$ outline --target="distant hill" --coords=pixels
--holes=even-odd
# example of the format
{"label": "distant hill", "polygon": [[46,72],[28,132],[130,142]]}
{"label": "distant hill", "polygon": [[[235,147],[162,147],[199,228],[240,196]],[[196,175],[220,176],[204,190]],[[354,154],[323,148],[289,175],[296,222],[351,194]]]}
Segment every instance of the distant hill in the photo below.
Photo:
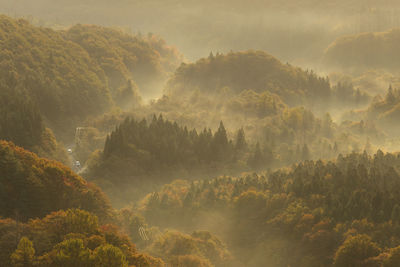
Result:
{"label": "distant hill", "polygon": [[34,153],[29,152],[9,142],[0,141],[0,216],[14,218],[24,221],[31,218],[42,217],[51,212],[62,209],[75,208],[81,208],[92,212],[102,218],[106,218],[109,216],[110,208],[109,202],[105,196],[95,185],[88,183],[65,166],[60,163],[37,157]]}
{"label": "distant hill", "polygon": [[141,100],[136,83],[146,88],[148,81],[162,81],[168,71],[172,71],[179,62],[179,54],[173,49],[168,48],[163,40],[155,36],[137,37],[108,28],[78,25],[66,31],[56,31],[51,29],[33,26],[24,20],[17,20],[4,16],[0,16],[0,75],[4,81],[2,90],[7,92],[19,90],[38,110],[47,126],[53,130],[58,138],[69,141],[75,132],[75,127],[91,116],[99,115],[117,105],[124,108]]}
{"label": "distant hill", "polygon": [[139,87],[143,95],[149,95],[153,94],[159,90],[166,79],[168,74],[176,69],[183,59],[177,50],[172,47],[167,46],[166,42],[155,35],[150,34],[146,36],[129,34],[121,30],[94,25],[81,25],[80,24],[72,27],[65,32],[65,37],[70,40],[78,44],[85,49],[93,60],[98,63],[103,70],[108,79],[108,84],[111,90],[114,91],[125,85],[128,80],[133,79]]}
{"label": "distant hill", "polygon": [[249,51],[230,53],[225,55],[219,54],[215,56],[211,54],[208,58],[203,58],[192,64],[182,64],[169,81],[166,88],[166,94],[179,94],[191,92],[198,90],[209,93],[214,93],[225,87],[233,93],[239,93],[247,89],[251,89],[258,93],[266,91],[279,95],[286,104],[293,105],[303,104],[309,101],[316,101],[319,99],[328,99],[332,92],[329,82],[326,78],[319,77],[311,71],[306,71],[288,64],[283,64],[276,58],[262,51]]}
{"label": "distant hill", "polygon": [[335,67],[349,69],[355,69],[360,70],[381,68],[379,69],[400,70],[400,53],[398,48],[400,44],[400,28],[396,28],[385,32],[371,32],[345,36],[341,37],[336,40],[326,49],[324,57],[325,63]]}
{"label": "distant hill", "polygon": [[0,20],[1,51],[0,55],[1,61],[0,72],[6,81],[6,86],[13,90],[17,88],[22,88],[27,96],[37,106],[44,118],[57,134],[67,131],[77,122],[87,116],[97,114],[111,107],[112,101],[106,83],[106,78],[101,68],[93,62],[85,50],[73,42],[65,40],[61,33],[49,29],[36,27],[23,20],[15,20],[1,15]]}

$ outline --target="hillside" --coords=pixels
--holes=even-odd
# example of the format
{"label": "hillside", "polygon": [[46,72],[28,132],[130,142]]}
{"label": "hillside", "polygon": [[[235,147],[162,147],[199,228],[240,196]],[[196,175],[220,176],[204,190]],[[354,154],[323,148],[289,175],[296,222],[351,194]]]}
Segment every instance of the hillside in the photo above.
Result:
{"label": "hillside", "polygon": [[88,160],[88,168],[84,175],[90,180],[100,185],[116,205],[121,205],[143,194],[143,190],[170,181],[174,175],[181,175],[187,177],[202,174],[213,175],[225,172],[233,173],[243,169],[247,169],[248,154],[255,153],[248,149],[243,129],[239,130],[234,139],[229,139],[222,121],[217,131],[213,132],[209,129],[205,129],[199,132],[195,129],[190,129],[168,120],[164,120],[162,116],[153,116],[152,120],[148,122],[144,119],[139,121],[133,118],[127,118],[107,136],[103,150],[96,151]]}
{"label": "hillside", "polygon": [[[127,108],[134,104],[140,103],[140,89],[145,95],[147,90],[155,88],[152,82],[161,83],[166,76],[180,61],[180,55],[173,49],[168,47],[163,40],[155,36],[143,37],[137,37],[109,28],[77,25],[66,31],[56,31],[48,28],[36,27],[21,19],[17,20],[1,15],[0,20],[0,50],[0,73],[4,82],[2,91],[18,91],[38,109],[45,126],[53,130],[57,138],[70,143],[77,126],[90,117],[100,115],[116,106]],[[144,87],[137,88],[136,83]]]}
{"label": "hillside", "polygon": [[177,50],[172,47],[167,46],[164,40],[154,35],[149,34],[148,36],[136,35],[129,34],[121,30],[93,25],[82,25],[78,24],[68,29],[64,34],[65,38],[78,44],[86,50],[90,56],[103,70],[108,80],[109,87],[113,95],[131,79],[139,86],[141,95],[152,96],[159,92],[168,74],[173,72],[179,65],[183,59]]}
{"label": "hillside", "polygon": [[[233,129],[225,128],[225,122],[220,121],[219,126],[212,130],[208,128],[191,128],[175,121],[164,119],[163,115],[153,116],[148,120],[144,118],[128,117],[117,126],[107,137],[103,148],[95,151],[87,161],[87,169],[81,174],[87,179],[97,184],[108,194],[114,205],[124,207],[125,203],[139,199],[145,191],[152,190],[177,177],[190,180],[203,177],[209,178],[219,175],[237,175],[243,172],[264,171],[290,165],[303,160],[324,158],[328,159],[335,158],[338,154],[366,150],[371,153],[373,147],[370,142],[376,143],[383,140],[384,136],[372,122],[357,122],[347,121],[340,124],[334,123],[328,113],[320,119],[307,109],[301,108],[288,108],[276,101],[275,112],[260,119],[251,107],[246,127]],[[232,112],[237,120],[241,115]],[[245,97],[243,107],[254,102],[247,103]],[[267,110],[273,107],[263,106]]]}
{"label": "hillside", "polygon": [[0,72],[2,77],[6,77],[6,86],[13,90],[17,87],[23,89],[27,96],[38,108],[50,127],[55,131],[56,135],[62,132],[71,132],[71,127],[86,116],[98,114],[108,109],[112,104],[108,89],[105,85],[106,77],[100,68],[93,62],[84,49],[73,43],[65,40],[61,33],[49,29],[35,27],[23,20],[15,20],[1,15],[0,20],[0,38],[4,41],[0,43],[1,51],[1,65]]}
{"label": "hillside", "polygon": [[31,220],[26,223],[21,223],[12,219],[0,219],[0,261],[3,266],[29,266],[58,267],[125,267],[129,266],[158,267],[164,266],[162,260],[138,252],[135,246],[126,235],[122,234],[120,229],[113,225],[100,223],[96,215],[80,209],[69,209],[50,213],[45,218]]}
{"label": "hillside", "polygon": [[332,67],[345,69],[346,70],[357,70],[358,72],[373,69],[382,69],[394,71],[399,70],[400,66],[399,62],[400,56],[398,49],[400,42],[400,29],[396,28],[383,32],[370,32],[344,36],[337,39],[326,49],[324,57],[325,63]]}
{"label": "hillside", "polygon": [[400,1],[342,0],[333,1],[221,0],[129,0],[11,1],[0,1],[0,24],[0,267],[340,267],[400,267],[400,62],[398,48],[400,44]]}
{"label": "hillside", "polygon": [[45,124],[37,106],[32,103],[26,96],[22,88],[16,88],[12,89],[6,86],[6,82],[3,80],[0,84],[0,139],[11,141],[16,144],[32,151],[40,155],[40,156],[58,160],[64,163],[68,163],[67,155],[64,149],[56,140],[51,130],[45,127]]}
{"label": "hillside", "polygon": [[34,154],[14,145],[10,142],[0,141],[0,216],[6,218],[16,218],[23,221],[44,216],[48,213],[62,209],[75,208],[81,208],[93,212],[102,219],[109,218],[111,210],[108,200],[98,187],[86,181],[74,173],[67,167],[58,162],[38,157]]}
{"label": "hillside", "polygon": [[175,73],[168,83],[166,90],[166,94],[178,94],[192,92],[196,90],[209,93],[214,93],[221,89],[226,87],[234,93],[239,93],[247,89],[251,89],[258,93],[266,91],[279,95],[288,105],[304,104],[311,95],[317,100],[330,98],[331,90],[328,80],[317,76],[312,72],[304,71],[298,68],[282,64],[279,60],[264,52],[260,51],[243,51],[245,52],[229,53],[225,55],[219,54],[215,56],[211,54],[208,58],[204,58],[192,64],[183,64]]}
{"label": "hillside", "polygon": [[346,156],[339,155],[335,161],[306,161],[287,169],[283,169],[263,175],[254,174],[236,178],[227,176],[190,182],[186,181],[176,181],[163,187],[160,191],[151,193],[136,206],[136,212],[143,215],[148,224],[162,227],[190,230],[199,228],[217,232],[233,255],[242,263],[236,266],[383,266],[397,266],[400,243],[399,227],[400,223],[400,201],[398,193],[400,186],[400,155],[379,151],[374,155],[353,153]]}
{"label": "hillside", "polygon": [[397,123],[399,119],[400,115],[400,90],[392,85],[389,85],[384,94],[380,94],[375,97],[368,106],[362,109],[355,109],[348,112],[342,117],[350,122],[350,120],[355,121],[361,120],[368,123],[373,122],[380,130],[383,133],[387,136],[386,140],[392,141],[386,144],[384,139],[382,139],[381,145],[385,144],[389,149],[397,149],[399,144],[395,141],[400,131],[400,129]]}
{"label": "hillside", "polygon": [[[215,95],[223,92],[227,94],[238,94],[246,90],[252,90],[258,93],[268,92],[279,96],[283,102],[287,104],[291,107],[301,105],[318,110],[328,111],[331,106],[345,106],[362,104],[368,97],[362,93],[356,91],[351,84],[331,85],[328,78],[319,76],[311,70],[305,70],[288,64],[284,64],[274,57],[263,51],[250,51],[232,52],[225,54],[210,55],[208,58],[203,58],[194,63],[188,64],[182,64],[168,82],[165,91],[166,95],[179,98],[199,92],[201,93]],[[341,86],[346,86],[346,88],[338,88]]]}

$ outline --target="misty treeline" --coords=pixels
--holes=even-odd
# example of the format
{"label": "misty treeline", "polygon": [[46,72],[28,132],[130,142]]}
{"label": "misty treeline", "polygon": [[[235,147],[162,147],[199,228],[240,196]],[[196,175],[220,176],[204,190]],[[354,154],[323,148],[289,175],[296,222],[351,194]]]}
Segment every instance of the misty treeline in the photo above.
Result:
{"label": "misty treeline", "polygon": [[[159,191],[150,194],[131,209],[130,221],[141,219],[141,224],[148,228],[150,233],[157,233],[154,226],[167,229],[175,228],[190,232],[194,229],[207,228],[219,234],[225,241],[238,262],[234,263],[211,262],[217,266],[395,266],[399,265],[400,237],[400,204],[398,192],[400,188],[399,176],[400,158],[398,154],[383,153],[380,149],[372,157],[365,153],[353,153],[346,156],[341,155],[334,161],[306,161],[289,168],[260,175],[250,174],[240,177],[222,176],[217,178],[192,181],[178,180],[166,185]],[[147,251],[159,250],[159,242],[156,237],[154,243],[147,244]],[[138,243],[143,242],[132,230],[131,237]],[[166,232],[158,237],[165,242],[169,239]],[[192,251],[176,252],[186,254],[196,253],[194,247]]]}
{"label": "misty treeline", "polygon": [[[182,178],[190,179],[203,176],[210,177],[221,174],[229,174],[234,175],[246,171],[257,171],[270,169],[317,157],[318,152],[325,158],[335,157],[345,148],[339,149],[339,143],[335,141],[336,127],[328,115],[322,120],[315,119],[310,113],[296,109],[288,114],[285,122],[292,132],[284,132],[277,136],[268,135],[273,139],[263,143],[247,141],[244,129],[239,128],[230,139],[222,121],[215,132],[206,128],[201,131],[180,126],[176,123],[154,115],[149,123],[144,119],[139,121],[132,118],[126,118],[106,139],[103,151],[99,150],[92,154],[88,160],[88,169],[85,175],[92,181],[100,184],[107,193],[114,196],[114,200],[120,200],[124,203],[140,195],[140,188],[146,184],[150,176],[152,184],[168,182],[178,176]],[[364,124],[356,126],[355,134],[363,134],[369,130]],[[372,145],[368,142],[358,147],[354,147],[355,150],[372,150]],[[310,147],[304,142],[317,137],[321,139]],[[131,191],[139,189],[136,195],[132,196]],[[301,121],[305,125],[296,125]],[[309,135],[306,139],[306,128]],[[296,135],[295,130],[301,133]]]}
{"label": "misty treeline", "polygon": [[[399,266],[400,248],[399,154],[377,151],[378,146],[394,151],[398,128],[400,94],[395,61],[398,30],[336,37],[350,30],[332,24],[321,42],[313,46],[314,30],[298,53],[300,57],[307,49],[314,50],[309,59],[319,55],[326,69],[337,71],[328,75],[285,63],[261,50],[202,53],[200,60],[188,62],[179,51],[155,34],[135,34],[113,27],[77,24],[69,27],[41,27],[24,20],[0,16],[0,132],[0,145],[0,265],[11,266],[183,266],[187,267],[252,266]],[[344,6],[359,9],[361,1],[328,3],[309,1],[303,6],[297,1],[288,1],[284,6],[294,11],[329,10],[334,14]],[[360,16],[375,14],[376,22],[386,10],[367,3]],[[294,55],[293,41],[275,38],[282,49],[271,50]],[[210,18],[219,12],[214,3],[208,2],[210,12]],[[249,14],[262,3],[258,1],[242,11]],[[243,1],[232,1],[234,12],[243,8]],[[273,9],[283,8],[280,1],[267,1]],[[384,25],[394,25],[395,21],[386,21],[375,30],[386,30]],[[199,2],[188,1],[184,4],[197,10]],[[147,8],[160,3],[156,1],[148,1],[141,6]],[[245,44],[255,34],[241,35]],[[164,1],[163,7],[172,8],[173,1]],[[71,165],[75,161],[80,161],[82,168]],[[298,32],[295,27],[284,34]],[[274,31],[269,38],[282,35]],[[101,8],[104,0],[92,8]],[[152,15],[161,14],[154,7]]]}

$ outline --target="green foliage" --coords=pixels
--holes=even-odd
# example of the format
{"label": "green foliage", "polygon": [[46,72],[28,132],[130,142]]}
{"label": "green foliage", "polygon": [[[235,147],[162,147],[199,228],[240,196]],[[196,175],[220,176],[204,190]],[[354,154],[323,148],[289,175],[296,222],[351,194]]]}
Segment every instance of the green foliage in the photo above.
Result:
{"label": "green foliage", "polygon": [[176,50],[166,45],[164,41],[156,36],[150,35],[147,38],[142,36],[129,34],[117,29],[103,27],[95,25],[79,25],[72,26],[65,34],[66,38],[78,44],[86,50],[90,56],[103,70],[107,78],[109,86],[116,101],[121,103],[121,93],[116,91],[125,86],[130,79],[134,78],[140,89],[142,94],[147,95],[151,95],[154,91],[166,78],[167,73],[176,69],[182,58]]}
{"label": "green foliage", "polygon": [[[165,120],[161,115],[157,119],[155,115],[150,123],[145,120],[140,121],[130,118],[128,118],[122,123],[107,137],[104,148],[102,157],[95,163],[91,162],[90,176],[98,179],[100,177],[113,177],[113,183],[121,185],[127,179],[138,178],[144,174],[149,175],[163,173],[164,179],[169,179],[170,175],[182,170],[189,172],[201,171],[204,167],[209,166],[207,169],[221,170],[233,165],[238,158],[240,149],[243,149],[245,142],[243,133],[237,150],[235,151],[234,145],[232,141],[228,140],[227,133],[222,122],[217,131],[213,134],[208,128],[199,133],[195,129],[190,130],[175,123]],[[246,156],[242,153],[241,157]]]}
{"label": "green foliage", "polygon": [[88,212],[83,210],[76,209],[74,210],[68,210],[66,216],[66,220],[67,230],[68,232],[77,233],[85,233],[92,234],[96,233],[96,232],[98,228],[98,217]]}
{"label": "green foliage", "polygon": [[[276,58],[262,51],[231,52],[225,55],[220,54],[215,57],[203,58],[192,64],[182,64],[168,82],[167,87],[167,93],[178,98],[198,91],[216,96],[228,90],[227,94],[240,95],[249,100],[253,99],[251,91],[261,94],[262,98],[254,104],[252,108],[245,106],[247,110],[259,115],[279,109],[282,104],[276,99],[276,95],[290,106],[304,105],[325,110],[331,105],[354,104],[358,101],[356,92],[351,85],[347,87],[346,96],[340,85],[332,87],[328,78],[319,77],[312,71],[306,71],[288,64],[283,64]],[[231,106],[236,107],[242,103],[233,99]],[[342,103],[344,99],[348,103]],[[268,91],[271,95],[264,93]]]}
{"label": "green foliage", "polygon": [[18,145],[37,153],[41,156],[59,160],[64,162],[67,160],[63,150],[57,142],[51,130],[45,127],[42,116],[40,113],[39,109],[27,95],[23,88],[19,87],[8,87],[7,84],[3,77],[0,83],[0,140],[4,140],[11,141]]}
{"label": "green foliage", "polygon": [[26,237],[22,237],[19,242],[18,245],[17,249],[15,251],[11,256],[11,258],[12,266],[19,267],[30,267],[34,266],[35,250],[31,241]]}
{"label": "green foliage", "polygon": [[[329,114],[322,119],[317,118],[309,110],[302,108],[286,108],[280,114],[260,121],[261,125],[250,128],[250,132],[257,136],[265,139],[261,142],[251,143],[246,140],[245,132],[243,128],[239,130],[234,138],[230,138],[233,134],[227,131],[224,124],[220,121],[217,130],[214,134],[209,128],[198,133],[196,129],[188,130],[186,126],[181,126],[177,123],[164,119],[162,115],[156,116],[148,123],[145,119],[139,120],[128,117],[106,138],[103,153],[95,152],[89,160],[87,177],[98,183],[110,196],[114,200],[129,200],[124,195],[132,196],[133,191],[140,195],[147,184],[143,180],[150,180],[154,183],[160,183],[171,180],[176,174],[182,178],[205,177],[222,174],[236,175],[244,171],[261,171],[288,165],[304,160],[308,160],[321,156],[325,158],[333,158],[342,152],[359,151],[363,145],[361,140],[373,133],[377,134],[371,125],[362,121],[358,123],[338,125],[334,124]],[[119,190],[118,195],[114,194],[115,190]],[[127,191],[125,195],[121,190]]]}
{"label": "green foliage", "polygon": [[5,16],[0,17],[0,34],[2,39],[0,56],[3,60],[0,69],[1,76],[6,78],[5,86],[10,90],[18,89],[23,92],[25,98],[31,100],[56,133],[62,135],[71,131],[76,123],[80,122],[86,116],[98,114],[111,106],[108,88],[104,85],[106,80],[103,72],[91,59],[83,48],[65,39],[62,33],[50,29],[35,27],[23,20],[14,20]]}
{"label": "green foliage", "polygon": [[31,149],[36,145],[40,145],[42,141],[42,137],[44,130],[44,123],[37,107],[22,94],[18,89],[14,91],[13,89],[9,88],[2,81],[0,91],[0,134],[0,139],[12,141],[18,145]]}
{"label": "green foliage", "polygon": [[94,252],[94,258],[95,266],[104,267],[127,267],[128,265],[124,255],[120,249],[111,245],[105,245],[97,248]]}
{"label": "green foliage", "polygon": [[155,92],[153,88],[159,88],[166,78],[167,74],[175,69],[182,59],[179,53],[173,48],[166,45],[165,41],[156,36],[143,37],[125,33],[119,30],[99,26],[77,25],[65,31],[56,31],[48,28],[36,27],[23,20],[12,19],[3,15],[0,19],[1,58],[0,71],[1,76],[0,99],[0,138],[9,140],[30,149],[35,145],[40,146],[45,122],[55,133],[58,138],[70,142],[74,133],[74,129],[90,117],[100,115],[117,105],[126,109],[139,104],[141,100],[136,83],[141,87],[142,91],[148,95]]}
{"label": "green foliage", "polygon": [[92,266],[90,256],[90,250],[84,247],[83,240],[81,239],[68,239],[56,245],[55,250],[55,255],[54,262],[55,266],[70,266],[83,267]]}

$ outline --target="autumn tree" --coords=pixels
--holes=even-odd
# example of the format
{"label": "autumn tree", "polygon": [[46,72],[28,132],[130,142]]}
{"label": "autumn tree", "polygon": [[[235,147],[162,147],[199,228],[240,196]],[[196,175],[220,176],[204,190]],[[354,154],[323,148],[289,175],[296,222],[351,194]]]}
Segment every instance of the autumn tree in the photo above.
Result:
{"label": "autumn tree", "polygon": [[373,242],[369,236],[365,235],[357,235],[355,236],[351,236],[347,239],[344,242],[338,249],[335,255],[334,262],[335,266],[347,267],[360,267],[364,266],[364,261],[369,258],[377,256],[379,254],[380,250],[377,244]]}

